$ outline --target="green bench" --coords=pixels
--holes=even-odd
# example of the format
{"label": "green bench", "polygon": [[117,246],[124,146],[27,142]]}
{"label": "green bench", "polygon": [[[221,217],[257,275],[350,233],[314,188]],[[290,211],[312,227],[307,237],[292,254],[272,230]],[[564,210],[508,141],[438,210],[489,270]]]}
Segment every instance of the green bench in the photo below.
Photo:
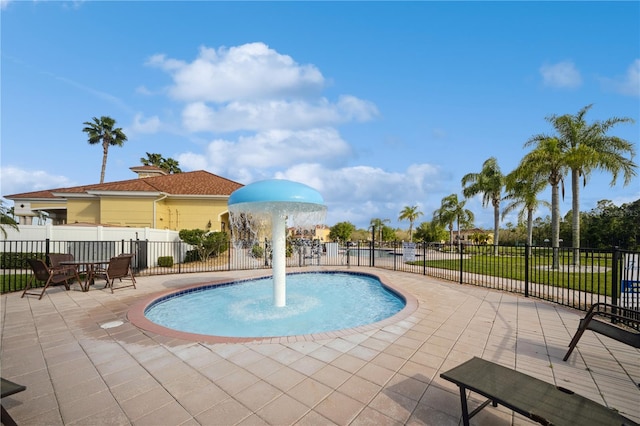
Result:
{"label": "green bench", "polygon": [[[548,383],[506,367],[475,357],[439,376],[454,383],[459,387],[464,426],[468,426],[471,418],[490,403],[495,407],[502,405],[543,425],[573,425],[577,426],[592,425],[639,425],[615,411],[566,389]],[[469,413],[466,393],[468,389],[489,399]]]}
{"label": "green bench", "polygon": [[[1,382],[0,385],[1,394],[1,398],[15,394],[26,390],[26,387],[10,381],[0,377]],[[3,406],[0,404],[1,413],[0,414],[0,418],[3,425],[8,426],[16,426],[16,423]]]}

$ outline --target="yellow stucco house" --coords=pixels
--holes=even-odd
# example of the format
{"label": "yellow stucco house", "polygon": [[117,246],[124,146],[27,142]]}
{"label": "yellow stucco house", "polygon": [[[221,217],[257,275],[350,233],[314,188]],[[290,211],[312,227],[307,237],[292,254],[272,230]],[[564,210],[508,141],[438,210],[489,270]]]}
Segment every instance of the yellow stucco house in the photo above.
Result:
{"label": "yellow stucco house", "polygon": [[197,171],[173,174],[166,174],[162,169],[152,166],[138,166],[130,169],[139,175],[136,179],[31,192],[3,196],[14,202],[14,210],[20,224],[31,225],[34,219],[45,213],[54,224],[84,224],[127,227],[145,227],[178,231],[182,229],[205,229],[213,231],[229,232],[229,216],[227,202],[231,193],[244,185],[205,171]]}

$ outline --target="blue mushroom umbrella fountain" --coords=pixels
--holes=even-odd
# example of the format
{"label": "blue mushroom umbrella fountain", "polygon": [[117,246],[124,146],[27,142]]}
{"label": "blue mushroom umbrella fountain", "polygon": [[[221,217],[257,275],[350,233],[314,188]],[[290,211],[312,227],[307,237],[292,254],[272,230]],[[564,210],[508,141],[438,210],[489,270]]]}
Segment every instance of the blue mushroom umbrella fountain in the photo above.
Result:
{"label": "blue mushroom umbrella fountain", "polygon": [[249,218],[249,222],[255,227],[270,228],[272,240],[272,257],[273,291],[274,305],[278,307],[286,306],[286,234],[287,220],[294,226],[308,226],[320,224],[326,215],[326,208],[322,196],[314,189],[301,183],[279,179],[274,179],[255,182],[245,186],[233,192],[229,199],[228,204],[232,225],[243,218]]}

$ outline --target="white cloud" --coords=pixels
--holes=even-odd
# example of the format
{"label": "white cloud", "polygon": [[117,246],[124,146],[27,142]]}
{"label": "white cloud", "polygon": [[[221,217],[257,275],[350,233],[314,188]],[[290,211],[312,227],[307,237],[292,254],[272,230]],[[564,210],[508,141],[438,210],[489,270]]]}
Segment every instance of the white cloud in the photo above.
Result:
{"label": "white cloud", "polygon": [[171,75],[174,84],[166,91],[175,99],[185,102],[182,118],[185,129],[191,132],[210,132],[259,131],[284,128],[295,130],[330,126],[352,121],[364,122],[374,118],[379,114],[375,104],[350,95],[341,95],[335,103],[319,95],[325,84],[324,77],[315,66],[298,64],[290,56],[281,54],[262,43],[251,43],[235,47],[214,49],[202,47],[197,58],[190,63],[184,61],[168,58],[164,55],[153,55],[146,64],[162,69]]}
{"label": "white cloud", "polygon": [[275,169],[287,168],[297,164],[319,162],[334,166],[342,164],[351,152],[350,148],[335,129],[329,128],[319,128],[306,130],[271,130],[248,136],[241,136],[235,141],[219,139],[210,142],[205,153],[200,155],[192,153],[179,155],[177,159],[185,167],[193,165],[203,165],[214,173],[246,183],[264,176],[271,177]]}
{"label": "white cloud", "polygon": [[27,170],[12,166],[3,166],[0,170],[0,181],[2,185],[1,191],[3,196],[35,191],[66,187],[77,185],[66,177],[53,175],[41,170]]}
{"label": "white cloud", "polygon": [[437,168],[428,164],[413,164],[403,171],[391,172],[378,168],[366,166],[345,167],[336,169],[331,169],[317,164],[299,164],[276,174],[276,178],[288,179],[304,183],[318,190],[322,195],[328,208],[327,224],[332,225],[341,221],[349,221],[363,228],[374,217],[389,219],[391,226],[396,226],[399,213],[406,205],[418,205],[425,216],[420,217],[426,221],[431,220],[432,211],[442,198],[438,193],[438,188],[442,186]]}
{"label": "white cloud", "polygon": [[321,90],[324,84],[324,77],[314,65],[299,65],[290,56],[280,54],[263,43],[257,42],[229,48],[222,47],[217,50],[201,46],[197,59],[190,63],[167,58],[163,55],[153,55],[146,64],[157,66],[170,73],[174,80],[174,84],[169,93],[176,99],[188,102],[208,101],[220,103],[241,100],[262,98],[285,97]]}
{"label": "white cloud", "polygon": [[133,122],[130,128],[128,128],[126,134],[130,131],[134,133],[140,133],[151,134],[155,133],[159,131],[161,127],[161,123],[160,119],[156,116],[151,117],[147,119],[140,113],[136,113]]}
{"label": "white cloud", "polygon": [[377,107],[371,102],[359,99],[353,96],[345,95],[339,97],[336,109],[343,117],[342,121],[353,120],[361,122],[369,121],[378,115]]}
{"label": "white cloud", "polygon": [[179,162],[181,169],[186,170],[204,170],[209,168],[207,163],[207,159],[205,155],[197,154],[192,152],[188,152],[177,155],[177,161]]}
{"label": "white cloud", "polygon": [[640,59],[636,59],[627,69],[627,73],[623,76],[611,79],[612,78],[602,78],[601,81],[606,89],[628,96],[640,97]]}
{"label": "white cloud", "polygon": [[543,79],[543,84],[546,86],[558,88],[574,88],[579,87],[582,83],[582,79],[580,73],[571,61],[565,61],[554,64],[546,64],[540,67],[540,72]]}
{"label": "white cloud", "polygon": [[353,120],[366,121],[376,116],[378,112],[374,104],[350,96],[346,96],[341,98],[337,104],[332,104],[323,98],[314,103],[302,101],[272,100],[268,101],[248,102],[238,101],[229,103],[217,109],[212,108],[201,102],[194,103],[187,105],[183,111],[183,121],[185,128],[191,131],[231,132],[241,130],[261,131],[269,129],[287,128],[292,129],[303,129],[337,124]]}
{"label": "white cloud", "polygon": [[135,89],[136,94],[137,93],[145,96],[149,96],[153,94],[153,92],[143,85],[139,86]]}

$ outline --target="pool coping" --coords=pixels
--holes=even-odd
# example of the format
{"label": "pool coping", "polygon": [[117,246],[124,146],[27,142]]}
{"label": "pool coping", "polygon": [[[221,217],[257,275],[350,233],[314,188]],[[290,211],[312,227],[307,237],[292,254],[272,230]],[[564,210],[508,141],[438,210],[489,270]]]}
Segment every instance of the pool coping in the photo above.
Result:
{"label": "pool coping", "polygon": [[[131,306],[127,313],[127,318],[129,322],[140,329],[166,337],[209,344],[224,343],[288,343],[331,339],[361,333],[378,330],[401,321],[405,319],[416,311],[419,305],[418,299],[411,294],[401,290],[394,286],[385,282],[381,277],[374,273],[348,272],[341,270],[327,270],[320,273],[344,273],[374,277],[379,280],[382,286],[398,295],[405,303],[405,307],[394,315],[380,321],[356,327],[319,333],[284,336],[260,337],[236,337],[207,335],[174,330],[155,323],[146,318],[145,313],[146,309],[160,299],[165,298],[177,293],[182,293],[206,286],[212,286],[229,285],[233,283],[245,281],[245,279],[233,280],[215,280],[191,284],[182,288],[169,290],[153,294]],[[254,279],[271,278],[272,274],[250,278]]]}

